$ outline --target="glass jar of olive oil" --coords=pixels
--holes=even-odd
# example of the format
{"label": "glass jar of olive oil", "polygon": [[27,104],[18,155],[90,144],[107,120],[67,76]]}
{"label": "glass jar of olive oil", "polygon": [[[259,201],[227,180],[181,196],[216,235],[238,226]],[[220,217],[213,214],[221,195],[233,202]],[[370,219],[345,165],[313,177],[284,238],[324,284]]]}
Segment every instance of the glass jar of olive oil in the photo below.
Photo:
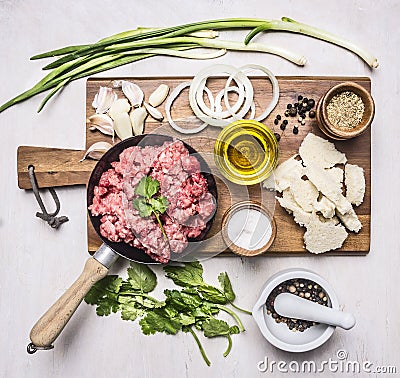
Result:
{"label": "glass jar of olive oil", "polygon": [[239,120],[225,127],[220,133],[216,141],[214,148],[214,157],[216,165],[222,174],[229,180],[240,185],[251,185],[259,183],[269,177],[275,168],[278,160],[278,142],[270,129],[262,123],[252,120]]}

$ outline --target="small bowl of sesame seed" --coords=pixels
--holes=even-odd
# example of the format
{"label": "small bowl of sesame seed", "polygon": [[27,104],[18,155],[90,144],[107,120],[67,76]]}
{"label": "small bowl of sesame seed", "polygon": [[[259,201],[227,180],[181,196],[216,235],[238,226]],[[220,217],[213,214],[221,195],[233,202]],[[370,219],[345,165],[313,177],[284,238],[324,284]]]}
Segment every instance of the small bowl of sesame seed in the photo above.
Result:
{"label": "small bowl of sesame seed", "polygon": [[262,289],[258,300],[252,310],[252,314],[262,334],[271,344],[280,349],[291,352],[304,352],[312,350],[324,344],[332,335],[336,328],[335,326],[317,323],[307,320],[286,318],[277,313],[274,308],[274,301],[277,296],[282,293],[289,293],[309,300],[322,306],[326,306],[337,310],[339,306],[338,300],[334,291],[330,284],[319,275],[311,271],[300,268],[294,268],[281,271],[272,276],[264,285]]}
{"label": "small bowl of sesame seed", "polygon": [[326,135],[336,139],[348,139],[353,138],[363,133],[371,126],[375,112],[375,107],[373,99],[370,93],[360,85],[352,82],[345,82],[332,87],[320,100],[317,107],[317,118],[319,127]]}

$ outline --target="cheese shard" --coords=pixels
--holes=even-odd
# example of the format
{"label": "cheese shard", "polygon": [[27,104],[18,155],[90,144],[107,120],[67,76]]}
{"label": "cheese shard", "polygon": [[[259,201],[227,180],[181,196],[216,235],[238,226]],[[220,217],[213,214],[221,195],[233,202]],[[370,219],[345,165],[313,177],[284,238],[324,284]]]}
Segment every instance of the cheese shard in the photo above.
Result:
{"label": "cheese shard", "polygon": [[297,223],[301,226],[306,226],[310,222],[312,218],[312,214],[304,211],[295,200],[292,194],[288,188],[282,192],[282,197],[276,197],[276,198],[280,204],[289,214],[293,214],[294,219],[296,223]]}
{"label": "cheese shard", "polygon": [[306,249],[310,252],[317,254],[323,253],[332,250],[340,248],[342,246],[348,235],[344,227],[340,224],[336,224],[333,222],[322,222],[317,218],[313,218],[307,226],[307,230],[304,235],[304,238]]}
{"label": "cheese shard", "polygon": [[308,180],[304,180],[300,178],[293,178],[290,182],[290,191],[295,200],[305,212],[314,212],[314,204],[317,200],[319,193],[316,187],[312,183],[312,182]]}
{"label": "cheese shard", "polygon": [[347,197],[348,201],[357,206],[361,205],[364,199],[365,191],[365,181],[364,172],[363,168],[359,167],[360,166],[350,164],[346,164],[345,169],[346,199]]}
{"label": "cheese shard", "polygon": [[342,168],[336,167],[331,168],[325,170],[330,176],[332,178],[339,189],[342,190],[343,183],[344,177],[344,172]]}
{"label": "cheese shard", "polygon": [[338,164],[345,164],[347,161],[345,154],[340,152],[341,151],[336,150],[335,145],[327,140],[319,137],[312,133],[309,133],[304,139],[300,146],[299,151],[301,157],[305,166],[307,166],[311,163],[317,164],[323,168],[330,168]]}
{"label": "cheese shard", "polygon": [[302,165],[300,160],[296,160],[297,155],[295,155],[290,158],[282,163],[275,169],[273,177],[275,178],[273,183],[271,175],[262,185],[267,189],[274,189],[281,192],[289,188],[290,184],[290,180],[294,178],[301,178],[304,169]]}
{"label": "cheese shard", "polygon": [[326,197],[322,195],[321,199],[314,202],[314,207],[315,211],[320,212],[323,216],[324,217],[328,219],[333,218],[335,215],[335,208],[336,208],[335,204]]}
{"label": "cheese shard", "polygon": [[335,204],[336,207],[341,214],[345,214],[351,210],[352,206],[350,202],[344,197],[340,189],[335,185],[335,181],[328,175],[327,175],[325,170],[317,164],[310,162],[305,169],[305,173],[308,178],[315,186],[319,191]]}
{"label": "cheese shard", "polygon": [[349,211],[349,212],[343,215],[338,212],[337,216],[338,216],[341,221],[345,226],[348,230],[353,231],[357,233],[361,230],[362,226],[361,222],[359,221],[358,217],[353,208]]}

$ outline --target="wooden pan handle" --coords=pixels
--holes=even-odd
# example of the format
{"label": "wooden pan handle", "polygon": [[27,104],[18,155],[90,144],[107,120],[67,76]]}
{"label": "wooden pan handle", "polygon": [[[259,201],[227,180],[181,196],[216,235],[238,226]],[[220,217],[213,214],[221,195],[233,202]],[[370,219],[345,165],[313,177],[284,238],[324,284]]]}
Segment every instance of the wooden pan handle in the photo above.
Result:
{"label": "wooden pan handle", "polygon": [[35,173],[38,184],[40,188],[51,187],[75,185],[85,185],[88,181],[91,173],[94,167],[97,162],[93,160],[87,159],[81,162],[80,161],[84,155],[84,151],[78,150],[52,148],[25,146],[19,146],[17,152],[18,187],[22,189],[31,189],[28,173],[28,166],[33,165],[35,169]]}
{"label": "wooden pan handle", "polygon": [[94,284],[107,275],[108,269],[96,260],[91,257],[86,262],[83,272],[71,286],[38,321],[33,327],[30,334],[30,338],[34,346],[41,348],[46,347],[50,347],[59,335],[87,293]]}

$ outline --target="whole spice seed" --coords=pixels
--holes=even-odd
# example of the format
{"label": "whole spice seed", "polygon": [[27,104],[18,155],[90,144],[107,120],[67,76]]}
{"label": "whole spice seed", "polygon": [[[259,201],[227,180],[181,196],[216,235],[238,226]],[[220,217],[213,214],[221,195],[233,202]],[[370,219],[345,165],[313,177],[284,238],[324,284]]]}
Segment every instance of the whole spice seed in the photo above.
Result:
{"label": "whole spice seed", "polygon": [[280,134],[276,133],[274,133],[274,135],[277,141],[279,142],[281,138]]}
{"label": "whole spice seed", "polygon": [[349,91],[343,91],[332,98],[329,102],[327,106],[327,113],[328,119],[331,124],[336,126],[341,129],[350,130],[354,128],[361,122],[364,112],[365,107],[361,97],[353,92]]}
{"label": "whole spice seed", "polygon": [[276,117],[276,119],[281,120],[281,115],[278,114]]}
{"label": "whole spice seed", "polygon": [[315,111],[311,110],[309,113],[309,117],[311,118],[315,118],[316,114]]}
{"label": "whole spice seed", "polygon": [[298,134],[298,131],[299,133],[298,127],[294,126],[293,130],[293,134],[296,134],[294,135]]}
{"label": "whole spice seed", "polygon": [[289,112],[289,115],[293,117],[297,115],[297,112],[295,108],[291,108]]}
{"label": "whole spice seed", "polygon": [[283,123],[280,125],[280,128],[283,132],[286,128],[286,125],[287,124]]}
{"label": "whole spice seed", "polygon": [[[290,330],[302,332],[312,326],[317,324],[317,323],[310,321],[299,319],[294,319],[283,317],[276,312],[274,308],[274,301],[277,296],[282,293],[290,293],[322,305],[327,306],[328,304],[328,300],[327,295],[323,289],[323,288],[311,281],[306,279],[302,279],[298,278],[285,281],[281,284],[273,289],[266,302],[266,311],[268,316],[272,316],[276,323],[285,323]],[[307,288],[311,285],[311,289]]]}
{"label": "whole spice seed", "polygon": [[277,118],[274,120],[274,124],[277,125],[278,125],[279,121]]}

